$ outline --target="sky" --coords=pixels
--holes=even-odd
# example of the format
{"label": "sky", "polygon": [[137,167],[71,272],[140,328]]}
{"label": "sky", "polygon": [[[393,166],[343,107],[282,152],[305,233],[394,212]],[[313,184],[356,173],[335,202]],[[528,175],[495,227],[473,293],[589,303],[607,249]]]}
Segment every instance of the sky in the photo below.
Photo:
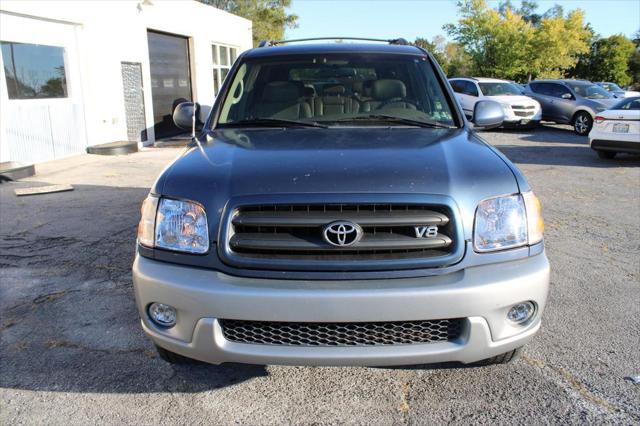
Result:
{"label": "sky", "polygon": [[[455,0],[293,0],[290,12],[299,16],[299,28],[286,30],[286,39],[329,36],[384,38],[384,39],[402,37],[410,41],[418,37],[430,39],[437,35],[447,36],[442,29],[444,24],[457,22]],[[577,8],[584,9],[586,16],[586,22],[590,22],[595,31],[603,36],[621,33],[629,37],[640,28],[640,0],[538,0],[540,14],[557,3],[562,5],[566,11]],[[491,7],[497,7],[499,0],[489,0]],[[513,0],[514,5],[519,5],[519,0]]]}

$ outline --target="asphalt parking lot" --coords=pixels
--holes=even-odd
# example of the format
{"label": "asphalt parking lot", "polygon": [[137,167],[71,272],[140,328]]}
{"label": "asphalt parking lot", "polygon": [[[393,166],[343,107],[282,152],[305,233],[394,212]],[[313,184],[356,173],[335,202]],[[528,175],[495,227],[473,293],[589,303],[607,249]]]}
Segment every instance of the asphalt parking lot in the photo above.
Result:
{"label": "asphalt parking lot", "polygon": [[[613,160],[601,160],[589,149],[586,138],[576,136],[565,126],[546,126],[534,131],[486,131],[482,135],[521,167],[544,204],[547,253],[552,264],[552,289],[541,332],[518,362],[504,366],[473,368],[450,366],[396,368],[302,367],[227,365],[168,365],[159,359],[140,328],[134,303],[130,271],[140,204],[159,171],[181,151],[172,147],[119,157],[81,156],[42,165],[37,176],[21,182],[0,184],[0,424],[181,423],[196,424],[351,423],[640,423],[640,385],[624,378],[640,374],[640,156],[620,156]],[[13,189],[37,183],[72,183],[75,191],[18,198]]]}

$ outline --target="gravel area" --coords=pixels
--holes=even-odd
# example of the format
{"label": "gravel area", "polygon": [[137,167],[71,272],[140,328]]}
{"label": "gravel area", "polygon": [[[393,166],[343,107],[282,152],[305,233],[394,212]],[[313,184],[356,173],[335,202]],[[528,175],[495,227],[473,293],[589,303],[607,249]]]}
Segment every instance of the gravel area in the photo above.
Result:
{"label": "gravel area", "polygon": [[[0,424],[207,424],[356,423],[360,424],[421,423],[609,423],[640,424],[640,385],[624,378],[640,374],[640,156],[621,156],[613,160],[600,160],[588,146],[586,138],[574,135],[567,126],[546,126],[536,130],[482,132],[483,136],[521,167],[542,201],[546,222],[547,253],[552,265],[552,289],[541,331],[518,362],[505,366],[466,368],[457,365],[401,368],[300,367],[232,365],[168,365],[158,358],[150,341],[143,335],[134,303],[130,271],[140,204],[157,174],[181,151],[177,148],[154,149],[122,157],[80,156],[39,165],[37,175],[21,182],[0,184]],[[75,185],[72,192],[16,198],[14,188],[35,186],[37,182]]]}

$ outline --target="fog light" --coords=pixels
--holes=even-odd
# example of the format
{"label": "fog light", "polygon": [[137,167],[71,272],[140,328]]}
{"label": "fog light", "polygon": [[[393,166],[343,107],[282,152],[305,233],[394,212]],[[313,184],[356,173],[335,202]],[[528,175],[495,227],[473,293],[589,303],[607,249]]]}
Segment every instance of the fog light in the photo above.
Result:
{"label": "fog light", "polygon": [[535,312],[535,306],[533,302],[527,301],[514,305],[509,311],[507,315],[507,319],[515,323],[521,324],[527,321],[532,318]]}
{"label": "fog light", "polygon": [[161,303],[154,302],[150,305],[148,309],[148,313],[151,319],[157,324],[164,327],[172,327],[176,322],[176,310],[172,306]]}

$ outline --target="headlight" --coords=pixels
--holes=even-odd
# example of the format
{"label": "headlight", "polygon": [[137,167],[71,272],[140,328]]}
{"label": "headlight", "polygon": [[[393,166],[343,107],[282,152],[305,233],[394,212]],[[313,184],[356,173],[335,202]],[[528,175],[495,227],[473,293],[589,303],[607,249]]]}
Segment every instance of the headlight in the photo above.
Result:
{"label": "headlight", "polygon": [[206,214],[202,206],[194,202],[164,198],[159,199],[151,194],[143,203],[141,219],[138,230],[138,242],[144,246],[198,254],[206,253],[209,249],[209,240]]}
{"label": "headlight", "polygon": [[529,244],[534,244],[541,241],[544,227],[542,219],[540,203],[532,192],[528,193],[492,198],[481,201],[477,208],[474,227],[474,249],[479,252],[485,252],[501,250],[523,246]]}

